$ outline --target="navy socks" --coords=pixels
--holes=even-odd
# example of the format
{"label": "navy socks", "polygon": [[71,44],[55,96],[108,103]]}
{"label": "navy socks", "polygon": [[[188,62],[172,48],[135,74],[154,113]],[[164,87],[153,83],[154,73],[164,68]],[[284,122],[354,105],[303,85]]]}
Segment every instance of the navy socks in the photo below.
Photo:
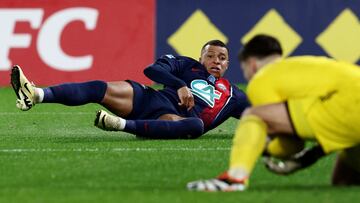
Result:
{"label": "navy socks", "polygon": [[44,88],[44,96],[43,103],[58,103],[70,106],[74,106],[81,105],[89,103],[100,103],[104,96],[107,88],[107,84],[103,81],[97,81],[92,81],[81,83],[67,83],[55,86]]}
{"label": "navy socks", "polygon": [[126,120],[126,125],[124,131],[130,133],[134,134],[140,137],[146,138],[157,139],[193,139],[198,137],[202,135],[204,130],[204,126],[202,120],[198,118],[186,118],[178,121],[156,120]]}

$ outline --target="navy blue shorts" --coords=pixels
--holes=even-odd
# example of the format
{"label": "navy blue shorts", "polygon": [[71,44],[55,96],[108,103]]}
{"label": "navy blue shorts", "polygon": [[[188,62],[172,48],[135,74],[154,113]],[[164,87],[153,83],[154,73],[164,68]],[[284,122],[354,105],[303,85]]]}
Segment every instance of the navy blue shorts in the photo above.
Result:
{"label": "navy blue shorts", "polygon": [[164,114],[173,114],[180,115],[178,111],[174,106],[174,105],[163,93],[153,89],[153,88],[146,86],[130,80],[126,80],[133,88],[134,93],[133,104],[133,109],[131,113],[125,119],[156,119]]}

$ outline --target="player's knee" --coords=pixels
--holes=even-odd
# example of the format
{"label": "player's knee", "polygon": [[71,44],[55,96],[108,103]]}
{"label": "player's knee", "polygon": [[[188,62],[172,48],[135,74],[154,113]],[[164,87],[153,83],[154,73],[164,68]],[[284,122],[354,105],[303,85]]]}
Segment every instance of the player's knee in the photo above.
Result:
{"label": "player's knee", "polygon": [[288,158],[304,149],[304,141],[296,137],[290,136],[276,136],[271,139],[267,144],[266,151],[267,153],[274,157],[281,158]]}
{"label": "player's knee", "polygon": [[189,119],[184,119],[185,123],[184,124],[188,129],[189,130],[187,136],[182,138],[189,139],[195,139],[199,137],[203,134],[204,130],[204,125],[202,120],[198,118],[187,118]]}
{"label": "player's knee", "polygon": [[244,116],[251,115],[255,115],[254,112],[253,107],[247,107],[242,113],[242,118]]}
{"label": "player's knee", "polygon": [[114,82],[107,82],[107,90],[106,94],[109,96],[120,97],[127,97],[133,94],[133,89],[130,83],[126,81],[116,81]]}
{"label": "player's knee", "polygon": [[267,126],[268,127],[269,127],[269,123],[268,125],[266,118],[265,120],[264,118],[257,108],[255,107],[249,107],[247,108],[243,111],[241,118],[242,117],[251,116],[255,116],[263,121]]}
{"label": "player's knee", "polygon": [[259,117],[261,119],[264,121],[265,121],[261,113],[257,108],[258,107],[249,107],[245,109],[242,114],[242,117],[246,116],[250,116],[250,115]]}

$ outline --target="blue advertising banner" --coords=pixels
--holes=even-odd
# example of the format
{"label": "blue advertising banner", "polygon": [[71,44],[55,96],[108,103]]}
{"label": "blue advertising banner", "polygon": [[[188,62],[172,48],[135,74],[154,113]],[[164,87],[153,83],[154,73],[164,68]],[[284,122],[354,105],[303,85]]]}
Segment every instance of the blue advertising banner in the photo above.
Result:
{"label": "blue advertising banner", "polygon": [[230,50],[230,66],[225,76],[234,82],[245,82],[240,69],[240,65],[237,59],[237,54],[240,48],[254,35],[260,33],[269,34],[279,39],[283,47],[286,56],[299,55],[325,55],[339,60],[343,60],[354,63],[359,63],[360,55],[360,1],[342,0],[297,0],[288,1],[272,0],[253,0],[249,1],[227,0],[223,1],[217,0],[157,0],[156,33],[156,55],[158,56],[169,53],[188,56],[198,59],[201,47],[206,41],[217,38],[226,42]]}

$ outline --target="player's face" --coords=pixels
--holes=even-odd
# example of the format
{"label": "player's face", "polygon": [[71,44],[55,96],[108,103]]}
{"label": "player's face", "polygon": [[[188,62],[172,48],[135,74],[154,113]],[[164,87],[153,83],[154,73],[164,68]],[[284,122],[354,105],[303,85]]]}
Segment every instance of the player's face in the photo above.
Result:
{"label": "player's face", "polygon": [[228,62],[229,64],[228,57],[228,52],[226,48],[224,47],[209,45],[207,45],[202,52],[200,59],[200,63],[205,66],[208,72],[215,77],[218,78],[223,76],[228,67]]}

